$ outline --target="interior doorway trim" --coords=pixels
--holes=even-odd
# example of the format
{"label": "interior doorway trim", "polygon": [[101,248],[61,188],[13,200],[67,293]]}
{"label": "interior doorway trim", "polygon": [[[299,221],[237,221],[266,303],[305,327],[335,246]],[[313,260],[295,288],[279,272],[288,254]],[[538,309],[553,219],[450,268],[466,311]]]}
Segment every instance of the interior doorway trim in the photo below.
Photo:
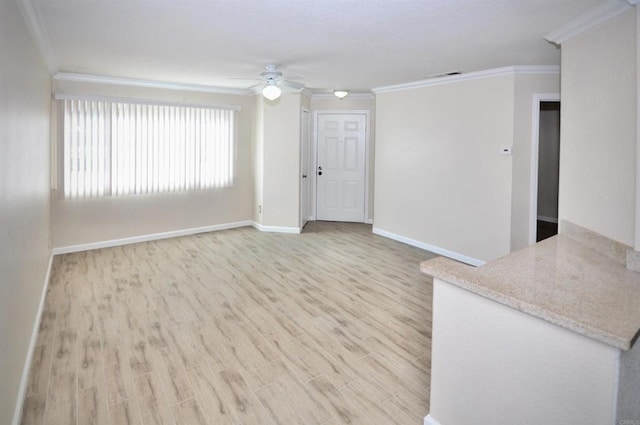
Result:
{"label": "interior doorway trim", "polygon": [[[301,231],[309,220],[311,215],[311,209],[313,192],[312,188],[313,184],[310,175],[312,172],[313,163],[312,148],[312,134],[313,130],[312,123],[312,118],[310,110],[305,107],[301,107],[300,126],[300,158],[299,173],[300,195],[300,208],[299,226]],[[304,181],[302,176],[305,171],[303,165],[305,161],[309,162],[308,167],[310,168],[306,170],[307,176],[307,200],[306,217],[302,217],[303,190]],[[305,140],[304,128],[305,122],[305,114],[308,114],[308,133]],[[307,158],[304,157],[304,144],[307,143]]]}
{"label": "interior doorway trim", "polygon": [[538,176],[539,154],[539,137],[540,115],[540,108],[541,102],[561,102],[560,93],[533,94],[532,111],[532,127],[531,150],[530,193],[529,228],[529,245],[536,244],[537,222],[537,214]]}
{"label": "interior doorway trim", "polygon": [[370,168],[370,110],[316,110],[313,114],[313,128],[312,155],[313,177],[311,183],[311,212],[310,221],[317,221],[317,169],[318,121],[319,116],[325,114],[331,115],[340,114],[348,115],[361,114],[365,114],[365,161],[364,204],[364,223],[369,222],[369,190]]}

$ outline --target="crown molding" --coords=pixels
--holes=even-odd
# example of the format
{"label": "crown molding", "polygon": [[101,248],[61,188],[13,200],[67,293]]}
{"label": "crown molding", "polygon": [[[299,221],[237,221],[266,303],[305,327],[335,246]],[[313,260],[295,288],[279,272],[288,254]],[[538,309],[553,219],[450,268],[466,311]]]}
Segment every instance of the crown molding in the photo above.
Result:
{"label": "crown molding", "polygon": [[559,45],[566,41],[595,27],[631,9],[631,4],[636,4],[639,0],[610,0],[602,4],[571,21],[545,36],[546,40]]}
{"label": "crown molding", "polygon": [[[372,99],[376,96],[372,93],[354,93],[350,92],[345,98],[353,98]],[[332,93],[328,93],[321,92],[312,94],[312,99],[322,99],[331,98],[336,100],[340,100]]]}
{"label": "crown molding", "polygon": [[510,66],[460,74],[442,77],[433,78],[412,82],[375,88],[371,91],[375,94],[385,93],[427,87],[434,86],[470,80],[509,75],[551,74],[560,74],[560,66],[555,65],[528,66]]}
{"label": "crown molding", "polygon": [[34,7],[31,0],[18,0],[17,3],[24,21],[36,45],[49,72],[53,75],[57,73],[58,69],[57,60],[55,55],[47,33],[41,19],[40,15]]}
{"label": "crown molding", "polygon": [[253,94],[253,90],[192,84],[145,80],[124,78],[85,74],[67,73],[56,73],[53,78],[57,81],[65,81],[82,82],[98,84],[109,84],[127,86],[166,89],[221,94],[244,95]]}

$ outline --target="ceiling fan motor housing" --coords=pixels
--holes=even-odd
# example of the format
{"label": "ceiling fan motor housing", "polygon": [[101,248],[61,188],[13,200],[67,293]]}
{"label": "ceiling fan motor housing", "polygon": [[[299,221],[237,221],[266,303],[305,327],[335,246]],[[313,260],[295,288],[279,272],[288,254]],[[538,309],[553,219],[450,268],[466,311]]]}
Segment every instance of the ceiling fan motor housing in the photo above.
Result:
{"label": "ceiling fan motor housing", "polygon": [[281,79],[282,79],[282,72],[274,70],[268,69],[267,71],[263,72],[260,74],[262,78],[266,81],[277,81]]}

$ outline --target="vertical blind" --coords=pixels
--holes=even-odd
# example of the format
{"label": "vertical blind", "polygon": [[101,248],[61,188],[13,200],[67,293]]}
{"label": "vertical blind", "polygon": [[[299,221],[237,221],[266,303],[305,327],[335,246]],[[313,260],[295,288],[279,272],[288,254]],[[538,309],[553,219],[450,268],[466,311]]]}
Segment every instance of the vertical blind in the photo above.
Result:
{"label": "vertical blind", "polygon": [[232,110],[197,107],[173,106],[89,100],[65,99],[64,104],[64,198],[76,198],[126,195],[227,187],[233,185],[235,145],[235,126],[236,112]]}

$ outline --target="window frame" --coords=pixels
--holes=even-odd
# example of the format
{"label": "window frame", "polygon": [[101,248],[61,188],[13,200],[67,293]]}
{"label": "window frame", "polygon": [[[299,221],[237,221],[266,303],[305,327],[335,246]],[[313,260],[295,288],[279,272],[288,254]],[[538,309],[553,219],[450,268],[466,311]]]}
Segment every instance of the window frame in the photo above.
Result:
{"label": "window frame", "polygon": [[[80,200],[147,196],[188,193],[188,192],[218,190],[231,188],[235,185],[237,177],[238,135],[238,126],[240,118],[241,107],[237,105],[224,105],[209,103],[196,103],[167,101],[160,99],[153,99],[126,97],[79,95],[55,93],[52,98],[52,147],[51,151],[52,165],[52,190],[58,191],[58,198],[71,201]],[[228,185],[219,187],[200,187],[161,191],[149,191],[142,193],[116,194],[109,188],[109,192],[99,196],[68,196],[65,189],[65,140],[64,135],[65,129],[64,125],[65,119],[65,100],[86,101],[109,102],[113,105],[121,103],[132,105],[156,106],[182,108],[195,108],[215,110],[232,111],[232,125],[228,130],[232,132],[229,167],[231,168],[230,181]],[[108,186],[114,184],[111,176]],[[109,143],[111,149],[112,139]]]}

